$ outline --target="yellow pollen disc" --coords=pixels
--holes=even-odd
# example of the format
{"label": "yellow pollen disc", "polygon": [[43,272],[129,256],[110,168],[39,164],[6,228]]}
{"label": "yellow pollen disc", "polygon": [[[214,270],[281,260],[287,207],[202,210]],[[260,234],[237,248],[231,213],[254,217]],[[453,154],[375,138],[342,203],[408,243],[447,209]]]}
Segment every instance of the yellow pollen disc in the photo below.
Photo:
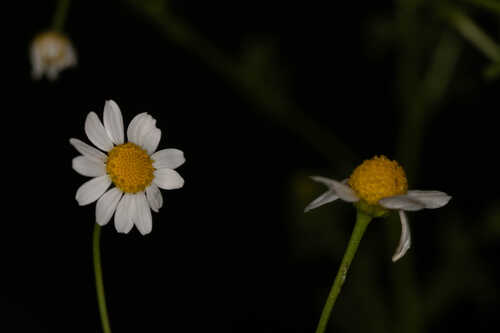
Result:
{"label": "yellow pollen disc", "polygon": [[406,175],[402,167],[396,161],[392,161],[383,156],[376,156],[372,159],[366,160],[354,170],[347,182],[360,198],[370,205],[376,205],[380,199],[391,196],[405,194],[408,188]]}
{"label": "yellow pollen disc", "polygon": [[153,172],[154,172],[153,161],[149,156],[146,151],[135,144],[130,142],[116,146],[109,152],[106,164],[106,170],[116,187],[127,193],[135,193],[140,191],[144,191],[147,186],[151,183],[154,177]]}
{"label": "yellow pollen disc", "polygon": [[34,42],[35,47],[39,50],[40,56],[45,63],[50,64],[55,63],[61,61],[65,57],[67,50],[68,45],[70,45],[69,39],[65,36],[56,32],[51,31],[42,33],[35,37]]}

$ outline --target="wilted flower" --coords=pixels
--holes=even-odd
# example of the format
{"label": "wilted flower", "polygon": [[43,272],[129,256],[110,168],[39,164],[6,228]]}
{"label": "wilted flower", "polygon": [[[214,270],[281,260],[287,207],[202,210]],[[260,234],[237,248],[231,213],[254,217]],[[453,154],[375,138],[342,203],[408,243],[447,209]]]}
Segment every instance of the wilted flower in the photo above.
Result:
{"label": "wilted flower", "polygon": [[[104,126],[93,111],[88,114],[85,124],[85,131],[89,139],[99,150],[77,139],[70,139],[70,143],[82,154],[72,160],[73,169],[84,176],[94,177],[79,187],[76,194],[76,199],[80,205],[87,205],[97,200],[96,211],[96,222],[101,226],[107,224],[113,215],[116,231],[127,234],[131,229],[135,225],[142,235],[147,234],[152,231],[152,218],[150,208],[156,212],[163,206],[163,199],[159,188],[168,190],[180,188],[185,184],[183,178],[174,170],[185,162],[183,152],[176,149],[165,149],[155,152],[161,137],[161,130],[156,127],[156,120],[146,113],[138,114],[130,123],[127,130],[128,143],[124,143],[124,126],[121,112],[118,106],[113,100],[105,102],[104,113]],[[111,184],[116,185],[106,192]]]}
{"label": "wilted flower", "polygon": [[71,41],[64,35],[55,31],[48,31],[37,35],[32,42],[30,49],[30,55],[32,66],[32,75],[33,79],[41,79],[43,75],[46,75],[49,80],[53,80],[57,79],[59,72],[69,67],[75,66],[77,63],[77,56]]}
{"label": "wilted flower", "polygon": [[402,257],[411,246],[411,235],[407,217],[404,211],[416,211],[426,208],[430,209],[439,208],[447,204],[452,197],[443,192],[433,191],[407,190],[407,180],[404,170],[396,161],[392,161],[383,156],[376,156],[370,160],[366,160],[354,170],[350,177],[341,182],[323,177],[316,176],[311,178],[327,186],[330,189],[317,198],[306,207],[305,212],[340,198],[345,201],[355,203],[356,207],[368,215],[375,217],[384,216],[391,210],[398,210],[402,227],[400,242],[391,260],[396,261]]}

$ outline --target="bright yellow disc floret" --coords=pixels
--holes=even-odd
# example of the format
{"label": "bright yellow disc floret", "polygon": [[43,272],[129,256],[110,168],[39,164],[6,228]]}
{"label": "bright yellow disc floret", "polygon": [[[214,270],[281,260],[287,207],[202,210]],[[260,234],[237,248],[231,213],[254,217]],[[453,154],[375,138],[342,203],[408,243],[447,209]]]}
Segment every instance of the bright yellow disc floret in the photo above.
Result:
{"label": "bright yellow disc floret", "polygon": [[116,146],[109,152],[106,164],[106,170],[116,187],[127,193],[136,193],[145,189],[152,181],[154,177],[153,172],[154,172],[153,161],[149,156],[146,151],[135,144],[130,142]]}
{"label": "bright yellow disc floret", "polygon": [[408,188],[406,176],[404,170],[396,161],[392,161],[383,156],[376,156],[372,159],[366,160],[353,171],[348,181],[349,186],[355,191],[359,198],[363,200],[370,205],[376,205],[380,199],[396,195],[405,194]]}

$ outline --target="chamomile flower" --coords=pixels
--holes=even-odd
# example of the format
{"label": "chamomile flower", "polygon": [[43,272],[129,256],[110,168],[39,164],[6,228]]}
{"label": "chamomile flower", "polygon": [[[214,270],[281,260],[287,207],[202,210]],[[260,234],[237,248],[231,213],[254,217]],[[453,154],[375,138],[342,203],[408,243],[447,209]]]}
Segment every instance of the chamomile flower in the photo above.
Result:
{"label": "chamomile flower", "polygon": [[37,35],[32,42],[30,49],[30,57],[32,65],[32,77],[37,80],[46,75],[48,79],[52,81],[56,79],[61,71],[69,67],[75,66],[77,63],[77,59],[76,52],[71,42],[67,36],[55,31],[48,31]]}
{"label": "chamomile flower", "polygon": [[[181,188],[184,183],[183,178],[174,170],[185,162],[183,152],[177,149],[165,149],[156,151],[161,137],[161,130],[156,127],[156,120],[147,113],[142,113],[135,116],[128,126],[127,133],[128,142],[125,142],[123,121],[121,112],[117,104],[110,100],[105,102],[104,111],[104,126],[94,111],[89,113],[85,122],[85,131],[88,138],[97,148],[91,146],[77,139],[71,138],[70,142],[81,155],[73,159],[72,165],[74,170],[84,176],[93,177],[77,189],[76,198],[78,204],[82,206],[97,201],[96,210],[96,222],[101,226],[107,224],[114,215],[114,222],[116,230],[121,233],[128,233],[134,225],[142,235],[150,233],[152,229],[152,219],[151,210],[158,212],[163,204],[163,198],[159,188],[169,190]],[[113,183],[114,187],[108,189]]]}
{"label": "chamomile flower", "polygon": [[443,192],[435,191],[408,190],[407,180],[404,170],[396,161],[392,161],[384,156],[375,156],[374,158],[366,160],[353,171],[349,178],[340,182],[329,178],[315,176],[311,178],[327,186],[328,190],[309,204],[305,209],[306,212],[330,202],[340,199],[355,204],[358,209],[373,217],[379,217],[388,214],[390,210],[398,211],[402,227],[400,241],[395,253],[392,258],[394,262],[401,258],[411,246],[411,235],[408,221],[405,211],[417,211],[425,208],[429,209],[440,208],[448,203],[452,197]]}

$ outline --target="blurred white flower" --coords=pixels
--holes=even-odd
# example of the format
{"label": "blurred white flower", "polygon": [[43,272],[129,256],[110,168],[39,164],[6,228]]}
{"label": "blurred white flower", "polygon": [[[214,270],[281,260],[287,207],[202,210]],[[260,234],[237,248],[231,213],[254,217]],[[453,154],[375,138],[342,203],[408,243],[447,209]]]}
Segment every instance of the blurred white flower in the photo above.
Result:
{"label": "blurred white flower", "polygon": [[350,177],[341,182],[323,177],[316,176],[311,178],[327,186],[328,190],[309,204],[305,209],[305,212],[341,198],[345,201],[355,203],[358,209],[374,217],[386,215],[391,210],[398,210],[402,226],[400,242],[392,258],[394,262],[401,258],[411,246],[411,235],[408,221],[405,211],[417,211],[425,208],[429,209],[440,208],[448,203],[452,197],[443,192],[433,191],[407,190],[407,180],[404,170],[396,161],[392,161],[383,156],[376,156],[370,160],[366,160],[354,170]]}
{"label": "blurred white flower", "polygon": [[32,65],[32,78],[37,80],[46,75],[48,79],[52,81],[56,79],[61,71],[69,67],[75,66],[77,63],[77,59],[76,52],[70,40],[64,35],[55,31],[48,31],[37,35],[31,43],[30,52],[30,57]]}
{"label": "blurred white flower", "polygon": [[[163,198],[159,188],[168,190],[181,188],[184,183],[183,178],[174,170],[185,162],[183,152],[176,149],[165,149],[156,151],[161,137],[161,130],[156,127],[156,120],[146,113],[139,114],[133,118],[128,127],[127,132],[128,142],[125,144],[123,119],[121,112],[117,104],[111,100],[105,102],[104,111],[104,126],[93,111],[88,114],[85,124],[85,131],[89,139],[99,150],[77,139],[71,138],[70,142],[82,155],[74,158],[72,163],[73,169],[82,175],[92,177],[77,190],[76,199],[80,205],[86,205],[96,201],[96,222],[101,226],[107,224],[114,213],[114,222],[116,230],[121,233],[128,233],[134,224],[142,235],[148,234],[152,229],[152,218],[150,208],[157,213],[163,204]],[[111,184],[115,186],[107,191]]]}

